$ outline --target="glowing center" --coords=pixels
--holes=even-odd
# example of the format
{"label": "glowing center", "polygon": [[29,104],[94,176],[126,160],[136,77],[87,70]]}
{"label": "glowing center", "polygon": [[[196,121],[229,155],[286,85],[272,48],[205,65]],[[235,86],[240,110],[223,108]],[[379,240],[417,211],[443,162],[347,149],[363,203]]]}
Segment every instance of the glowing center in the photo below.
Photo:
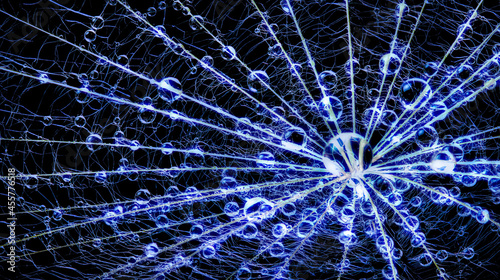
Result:
{"label": "glowing center", "polygon": [[355,178],[361,175],[364,170],[368,169],[372,161],[372,149],[369,143],[361,136],[355,133],[342,133],[330,140],[325,147],[323,155],[323,161],[325,168],[333,174],[338,176],[347,175],[352,178]]}

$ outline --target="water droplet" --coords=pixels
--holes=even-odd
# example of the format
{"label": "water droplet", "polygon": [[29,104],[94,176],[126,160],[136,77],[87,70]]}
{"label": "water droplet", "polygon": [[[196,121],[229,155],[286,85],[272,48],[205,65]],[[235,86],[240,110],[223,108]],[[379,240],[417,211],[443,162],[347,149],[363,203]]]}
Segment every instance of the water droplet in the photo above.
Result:
{"label": "water droplet", "polygon": [[269,218],[273,216],[276,210],[274,208],[273,210],[274,204],[266,199],[258,197],[254,197],[256,198],[249,199],[245,204],[244,209],[244,215],[248,217],[250,219],[264,219]]}
{"label": "water droplet", "polygon": [[301,238],[304,238],[310,234],[312,234],[311,231],[313,230],[314,226],[314,225],[312,222],[308,221],[300,221],[297,227],[297,236]]}
{"label": "water droplet", "polygon": [[274,167],[275,163],[275,160],[273,155],[269,152],[263,152],[258,155],[258,158],[256,162],[258,167],[265,168],[270,168]]}
{"label": "water droplet", "polygon": [[48,126],[52,125],[53,121],[53,120],[51,116],[45,116],[43,119],[42,123],[46,126]]}
{"label": "water droplet", "polygon": [[272,233],[274,237],[279,238],[283,237],[288,232],[287,227],[284,223],[280,223],[273,226]]}
{"label": "water droplet", "polygon": [[170,155],[172,154],[174,150],[174,146],[170,143],[169,142],[162,144],[161,149],[162,153],[166,155]]}
{"label": "water droplet", "polygon": [[426,81],[416,78],[412,78],[414,79],[409,79],[402,84],[400,89],[399,96],[405,108],[410,109],[416,109],[420,108],[423,104],[429,97],[432,93],[432,89]]}
{"label": "water droplet", "polygon": [[198,237],[202,235],[204,231],[204,229],[202,225],[193,225],[190,230],[191,237],[195,237],[194,238]]}
{"label": "water droplet", "polygon": [[[469,36],[472,31],[472,26],[470,24],[466,23],[464,23],[459,26],[457,30],[457,37],[458,35],[460,39],[460,36]],[[461,34],[463,35],[460,35]]]}
{"label": "water droplet", "polygon": [[412,235],[411,241],[411,245],[414,247],[420,247],[426,241],[426,237],[425,237],[424,233],[420,232],[415,233],[417,234]]}
{"label": "water droplet", "polygon": [[379,63],[379,68],[382,73],[388,75],[393,75],[397,71],[400,66],[401,62],[400,57],[393,53],[389,53],[382,56]]}
{"label": "water droplet", "polygon": [[448,151],[444,150],[434,155],[430,163],[430,167],[435,171],[438,172],[449,173],[453,172],[454,169],[456,165],[456,161],[454,156]]}
{"label": "water droplet", "polygon": [[384,277],[384,279],[395,279],[394,276],[395,273],[397,276],[397,270],[394,270],[391,265],[386,265],[382,270],[382,274]]}
{"label": "water droplet", "polygon": [[457,212],[459,216],[465,217],[470,215],[471,213],[471,212],[470,208],[467,207],[463,205],[458,205],[457,208]]}
{"label": "water droplet", "polygon": [[432,76],[433,75],[437,72],[438,68],[438,67],[437,63],[433,62],[427,62],[424,67],[424,71],[428,76]]}
{"label": "water droplet", "polygon": [[86,41],[90,43],[94,41],[95,41],[96,37],[96,34],[94,30],[90,29],[88,30],[84,33],[84,37]]}
{"label": "water droplet", "polygon": [[158,8],[160,10],[165,10],[167,6],[167,5],[165,1],[161,1],[160,3],[159,1]]}
{"label": "water droplet", "polygon": [[[345,67],[346,75],[356,74],[358,73],[360,69],[358,60],[356,59],[358,58],[353,58],[351,59],[350,59],[346,62]],[[351,60],[352,62],[352,68],[353,70],[351,74]]]}
{"label": "water droplet", "polygon": [[357,237],[352,231],[348,230],[345,230],[339,233],[339,240],[342,244],[347,245],[352,245],[356,243],[357,243]]}
{"label": "water droplet", "polygon": [[285,55],[282,49],[282,48],[281,44],[277,44],[269,46],[268,51],[269,56],[273,57],[274,58],[285,58]]}
{"label": "water droplet", "polygon": [[107,176],[106,172],[102,171],[103,172],[98,172],[93,176],[95,176],[95,180],[97,183],[101,183],[101,184],[106,182]]}
{"label": "water droplet", "polygon": [[167,77],[169,78],[165,78],[159,82],[158,86],[161,99],[170,103],[180,98],[182,93],[182,88],[180,83],[178,79],[171,77]]}
{"label": "water droplet", "polygon": [[430,255],[426,253],[422,253],[419,257],[419,261],[420,265],[425,267],[429,266],[432,262],[432,259]]}
{"label": "water droplet", "polygon": [[488,186],[492,193],[493,192],[495,194],[500,194],[500,179],[498,178],[490,178],[488,181]]}
{"label": "water droplet", "polygon": [[129,143],[129,148],[133,151],[137,151],[141,146],[140,142],[138,140],[134,140]]}
{"label": "water droplet", "polygon": [[101,143],[102,143],[102,138],[98,134],[94,134],[94,133],[88,136],[86,140],[86,145],[89,150],[94,151],[94,150],[99,148]]}
{"label": "water droplet", "polygon": [[153,17],[155,16],[157,12],[155,8],[154,7],[150,7],[147,9],[147,13],[149,17]]}
{"label": "water droplet", "polygon": [[86,124],[86,120],[84,116],[80,115],[76,117],[74,121],[75,126],[80,127],[84,127]]}
{"label": "water droplet", "polygon": [[488,210],[482,209],[476,213],[475,216],[476,219],[479,223],[484,224],[488,222],[490,218]]}
{"label": "water droplet", "polygon": [[92,243],[93,245],[93,247],[97,248],[101,246],[102,244],[102,240],[98,238],[95,238]]}
{"label": "water droplet", "polygon": [[270,246],[269,251],[271,255],[271,256],[275,257],[279,257],[283,255],[285,251],[285,249],[284,245],[280,242],[275,242]]}
{"label": "water droplet", "polygon": [[39,80],[41,84],[44,84],[48,82],[49,80],[49,78],[47,74],[40,74],[39,76]]}
{"label": "water droplet", "polygon": [[211,258],[215,257],[216,252],[215,248],[211,245],[209,245],[202,249],[202,254],[204,258]]}
{"label": "water droplet", "polygon": [[306,137],[304,130],[299,128],[291,128],[287,130],[283,136],[282,140],[282,144],[285,148],[293,150],[300,150],[307,144]]}
{"label": "water droplet", "polygon": [[232,217],[236,216],[239,212],[239,205],[235,202],[230,202],[226,204],[224,208],[224,212],[227,216]]}
{"label": "water droplet", "polygon": [[475,253],[474,254],[474,249],[470,247],[466,248],[462,251],[462,254],[464,258],[469,260],[473,258]]}
{"label": "water droplet", "polygon": [[124,66],[127,66],[129,62],[129,60],[127,56],[125,55],[121,55],[119,56],[118,56],[117,60],[118,64],[120,64]]}
{"label": "water droplet", "polygon": [[368,168],[371,163],[373,154],[370,144],[360,135],[353,133],[342,133],[329,141],[326,146],[323,153],[323,162],[326,169],[333,174],[339,176],[343,173],[354,172],[354,173]]}
{"label": "water droplet", "polygon": [[168,216],[161,214],[163,215],[159,215],[156,219],[156,225],[161,228],[168,227],[169,223],[169,221],[167,217]]}
{"label": "water droplet", "polygon": [[284,13],[290,16],[291,16],[293,11],[291,6],[293,1],[294,0],[282,0],[281,2],[281,6]]}
{"label": "water droplet", "polygon": [[402,203],[403,199],[401,195],[401,194],[397,193],[392,193],[387,197],[387,201],[391,204],[395,206],[399,206]]}
{"label": "water droplet", "polygon": [[252,239],[256,237],[258,233],[258,229],[256,225],[252,223],[247,223],[244,227],[242,231],[243,238]]}
{"label": "water droplet", "polygon": [[460,80],[465,80],[470,77],[470,76],[473,72],[473,70],[471,66],[467,65],[463,65],[459,67],[456,72]]}
{"label": "water droplet", "polygon": [[252,279],[252,275],[251,271],[247,268],[240,268],[239,270],[238,268],[237,274],[236,276],[237,280],[248,280]]}
{"label": "water droplet", "polygon": [[159,249],[157,244],[155,243],[150,243],[144,247],[144,252],[147,258],[154,258],[159,253]]}
{"label": "water droplet", "polygon": [[154,107],[151,105],[146,105],[143,103],[138,112],[140,122],[144,124],[148,124],[152,123],[155,119],[157,114]]}
{"label": "water droplet", "polygon": [[93,16],[91,20],[91,27],[96,30],[101,29],[104,25],[104,19],[100,16]]}
{"label": "water droplet", "polygon": [[284,215],[289,217],[295,214],[296,212],[296,208],[295,204],[291,203],[286,203],[281,209],[281,211]]}
{"label": "water droplet", "polygon": [[445,250],[439,250],[436,254],[436,258],[440,261],[445,261],[448,257],[448,252]]}
{"label": "water droplet", "polygon": [[425,126],[425,127],[418,129],[415,135],[415,139],[417,144],[422,148],[431,147],[437,143],[438,137],[437,131],[432,127],[428,126]]}
{"label": "water droplet", "polygon": [[60,221],[62,218],[63,214],[61,210],[57,209],[55,209],[52,214],[52,218],[56,221]]}
{"label": "water droplet", "polygon": [[202,58],[200,63],[199,66],[204,69],[208,70],[212,68],[213,68],[214,61],[212,57],[207,55]]}
{"label": "water droplet", "polygon": [[338,121],[342,114],[343,108],[342,102],[336,97],[332,96],[326,96],[321,100],[319,104],[319,108],[323,117],[325,118],[329,121]]}
{"label": "water droplet", "polygon": [[151,198],[151,193],[146,189],[141,189],[137,191],[135,195],[135,202],[140,205],[145,205],[149,203]]}
{"label": "water droplet", "polygon": [[224,46],[221,51],[221,55],[223,59],[228,61],[232,60],[236,58],[236,50],[231,46]]}
{"label": "water droplet", "polygon": [[249,90],[253,93],[257,93],[262,91],[268,88],[269,86],[269,77],[266,72],[259,70],[255,71],[253,71],[248,75],[248,79],[247,79]]}
{"label": "water droplet", "polygon": [[319,78],[319,82],[321,87],[327,90],[333,90],[337,84],[338,78],[335,72],[331,71],[327,70],[329,71],[324,71],[320,73]]}

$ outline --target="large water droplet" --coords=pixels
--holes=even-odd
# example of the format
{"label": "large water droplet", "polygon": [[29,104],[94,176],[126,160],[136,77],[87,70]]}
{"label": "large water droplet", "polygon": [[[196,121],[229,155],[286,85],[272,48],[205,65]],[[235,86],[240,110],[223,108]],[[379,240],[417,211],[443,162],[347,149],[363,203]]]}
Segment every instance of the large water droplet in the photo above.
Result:
{"label": "large water droplet", "polygon": [[160,94],[160,98],[168,102],[172,102],[180,98],[182,93],[182,88],[180,83],[179,80],[173,77],[167,77],[160,81],[158,85],[159,92]]}
{"label": "large water droplet", "polygon": [[270,168],[274,167],[275,163],[275,159],[273,155],[269,152],[263,152],[261,153],[260,153],[256,162],[258,167],[266,168]]}
{"label": "large water droplet", "polygon": [[145,254],[147,258],[155,258],[159,251],[158,245],[155,243],[150,243],[144,247],[144,254]]}
{"label": "large water droplet", "polygon": [[249,199],[245,204],[244,209],[244,214],[250,219],[264,219],[272,217],[276,211],[274,208],[273,210],[274,204],[266,199],[258,197],[254,197],[256,198]]}
{"label": "large water droplet", "polygon": [[104,25],[104,19],[100,16],[94,16],[91,21],[91,26],[92,28],[97,30],[102,28]]}
{"label": "large water droplet", "polygon": [[283,134],[282,144],[285,148],[293,150],[301,150],[306,144],[306,136],[304,130],[299,128],[291,128],[286,131],[284,135]]}
{"label": "large water droplet", "polygon": [[270,246],[269,251],[271,255],[271,256],[276,257],[282,256],[284,254],[285,250],[284,246],[281,242],[278,242],[274,243]]}
{"label": "large water droplet", "polygon": [[319,82],[321,87],[327,90],[332,90],[335,88],[338,79],[336,74],[334,73],[336,72],[331,71],[327,70],[329,71],[324,71],[320,73],[319,78]]}
{"label": "large water droplet", "polygon": [[90,30],[88,30],[84,33],[84,37],[86,41],[90,43],[94,41],[95,41],[96,37],[96,34],[94,30],[88,29]]}
{"label": "large water droplet", "polygon": [[370,144],[360,135],[353,133],[342,133],[329,141],[324,149],[323,158],[323,162],[326,169],[333,174],[339,176],[343,173],[348,173],[352,171],[354,173],[368,168],[371,163],[373,154]]}
{"label": "large water droplet", "polygon": [[433,158],[430,163],[430,167],[436,172],[451,173],[454,169],[456,165],[456,161],[454,156],[449,151],[443,150],[435,155]]}
{"label": "large water droplet", "polygon": [[400,89],[399,96],[404,106],[408,109],[416,109],[420,108],[423,104],[429,97],[432,93],[432,89],[427,82],[421,79],[415,78],[411,78],[413,79],[409,79],[402,84]]}
{"label": "large water droplet", "polygon": [[393,53],[389,53],[384,55],[383,55],[380,60],[379,65],[380,71],[384,74],[388,75],[392,75],[397,71],[400,66],[401,62],[400,57]]}
{"label": "large water droplet", "polygon": [[231,46],[224,46],[222,49],[221,54],[222,58],[227,61],[232,60],[235,58],[236,58],[236,50]]}
{"label": "large water droplet", "polygon": [[248,75],[248,79],[247,79],[249,90],[254,93],[257,93],[262,91],[268,88],[269,86],[269,77],[266,72],[259,70],[255,71],[253,71]]}
{"label": "large water droplet", "polygon": [[146,189],[141,189],[137,191],[135,195],[135,202],[140,205],[144,205],[148,204],[151,198],[151,193]]}
{"label": "large water droplet", "polygon": [[437,142],[438,138],[438,133],[433,127],[427,126],[417,130],[415,137],[416,142],[421,148],[432,147]]}
{"label": "large water droplet", "polygon": [[94,151],[94,150],[99,148],[101,143],[102,143],[102,137],[97,134],[91,134],[87,137],[86,141],[86,145],[89,150]]}
{"label": "large water droplet", "polygon": [[338,121],[342,114],[343,108],[342,102],[336,97],[332,96],[326,96],[321,100],[319,104],[319,108],[323,117],[327,119],[329,121]]}

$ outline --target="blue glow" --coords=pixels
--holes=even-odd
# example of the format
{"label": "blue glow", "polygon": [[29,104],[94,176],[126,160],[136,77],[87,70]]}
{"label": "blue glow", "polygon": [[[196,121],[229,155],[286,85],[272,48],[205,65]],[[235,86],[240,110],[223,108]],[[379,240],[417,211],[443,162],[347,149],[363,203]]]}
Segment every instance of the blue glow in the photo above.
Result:
{"label": "blue glow", "polygon": [[380,1],[218,0],[126,1],[122,0],[44,1],[8,1],[0,4],[2,19],[0,51],[0,163],[4,185],[1,226],[8,228],[12,211],[17,217],[16,226],[0,248],[0,260],[16,271],[1,271],[11,279],[446,279],[499,279],[500,213],[500,23],[500,6],[492,1]]}

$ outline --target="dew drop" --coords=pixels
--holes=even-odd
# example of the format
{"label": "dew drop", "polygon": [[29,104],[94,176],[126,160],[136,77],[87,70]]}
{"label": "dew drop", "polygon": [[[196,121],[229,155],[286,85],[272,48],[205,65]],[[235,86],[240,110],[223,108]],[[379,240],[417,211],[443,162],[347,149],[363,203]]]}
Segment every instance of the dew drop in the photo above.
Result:
{"label": "dew drop", "polygon": [[202,249],[202,254],[204,258],[214,258],[216,253],[216,252],[215,248],[211,245],[209,245]]}
{"label": "dew drop", "polygon": [[221,55],[223,59],[228,61],[232,60],[236,58],[236,50],[231,46],[224,46],[221,51]]}
{"label": "dew drop", "polygon": [[135,202],[139,205],[145,205],[149,203],[151,198],[151,193],[146,189],[141,189],[137,191],[135,195]]}
{"label": "dew drop", "polygon": [[448,173],[452,173],[456,165],[456,161],[454,156],[448,151],[443,150],[435,155],[434,156],[431,161],[430,164],[431,169],[437,172]]}
{"label": "dew drop", "polygon": [[275,159],[273,155],[269,152],[263,152],[258,155],[258,158],[256,162],[258,167],[265,168],[270,168],[274,167],[275,163]]}
{"label": "dew drop", "polygon": [[270,246],[269,251],[271,255],[271,256],[275,257],[279,257],[283,255],[285,251],[285,249],[284,245],[280,242],[275,242],[277,243],[274,243]]}
{"label": "dew drop", "polygon": [[45,116],[43,119],[42,123],[46,126],[48,126],[52,125],[53,121],[53,120],[51,116]]}
{"label": "dew drop", "polygon": [[382,73],[382,74],[389,75],[393,75],[397,71],[400,66],[401,62],[400,57],[393,53],[389,53],[382,56],[379,63],[379,68]]}
{"label": "dew drop", "polygon": [[204,19],[203,17],[199,15],[194,15],[196,16],[191,17],[189,21],[189,25],[192,30],[200,30],[204,24]]}
{"label": "dew drop", "polygon": [[329,71],[324,71],[320,73],[319,78],[319,83],[321,87],[327,90],[333,90],[337,84],[338,78],[334,71],[327,70]]}
{"label": "dew drop", "polygon": [[96,34],[94,30],[90,29],[88,30],[84,33],[84,37],[86,41],[90,43],[94,41],[95,41],[96,37]]}
{"label": "dew drop", "polygon": [[416,109],[420,108],[429,97],[432,93],[432,89],[427,82],[421,79],[415,78],[411,78],[413,79],[409,79],[402,84],[400,89],[399,96],[402,102],[404,107],[408,109]]}
{"label": "dew drop", "polygon": [[156,257],[159,252],[159,249],[157,244],[155,243],[150,243],[144,247],[144,252],[147,258],[152,258]]}
{"label": "dew drop", "polygon": [[255,71],[253,71],[248,75],[248,79],[247,79],[249,90],[253,93],[257,93],[262,91],[268,88],[269,86],[269,77],[266,72],[259,70]]}
{"label": "dew drop", "polygon": [[327,120],[330,121],[338,121],[340,118],[342,114],[343,108],[342,102],[336,97],[332,96],[326,96],[321,100],[319,104],[319,108],[323,117]]}
{"label": "dew drop", "polygon": [[91,27],[96,30],[101,29],[104,25],[104,19],[100,16],[93,16],[91,20]]}
{"label": "dew drop", "polygon": [[243,237],[248,239],[252,239],[256,237],[258,233],[258,229],[256,225],[252,223],[247,223],[243,229],[242,232]]}
{"label": "dew drop", "polygon": [[167,77],[160,81],[158,85],[159,92],[160,94],[160,98],[167,102],[171,103],[172,102],[180,98],[182,93],[182,88],[180,83],[178,79],[171,77]]}
{"label": "dew drop", "polygon": [[232,217],[237,216],[239,212],[239,205],[235,202],[230,202],[226,204],[224,208],[224,212],[227,216]]}
{"label": "dew drop", "polygon": [[99,148],[101,143],[102,143],[102,138],[98,134],[92,133],[94,134],[90,134],[86,139],[86,145],[89,150],[94,151],[94,150]]}

